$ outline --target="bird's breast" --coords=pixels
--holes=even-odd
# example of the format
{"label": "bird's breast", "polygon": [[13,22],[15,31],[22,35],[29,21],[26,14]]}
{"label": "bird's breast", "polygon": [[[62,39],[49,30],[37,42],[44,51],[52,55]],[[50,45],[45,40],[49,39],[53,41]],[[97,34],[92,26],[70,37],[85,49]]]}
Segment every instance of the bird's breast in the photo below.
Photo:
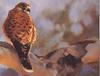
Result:
{"label": "bird's breast", "polygon": [[10,14],[11,18],[10,16],[8,22],[9,20],[9,24],[7,24],[7,32],[10,32],[9,36],[14,39],[16,39],[22,43],[23,44],[25,44],[31,41],[33,32],[34,32],[34,26],[31,18],[27,13],[21,12],[12,12],[11,16]]}

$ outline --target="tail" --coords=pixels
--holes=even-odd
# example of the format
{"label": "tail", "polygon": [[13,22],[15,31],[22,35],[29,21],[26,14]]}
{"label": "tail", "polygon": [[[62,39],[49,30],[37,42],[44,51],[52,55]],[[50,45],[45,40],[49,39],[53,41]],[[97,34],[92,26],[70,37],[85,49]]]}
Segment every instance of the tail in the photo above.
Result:
{"label": "tail", "polygon": [[12,41],[12,42],[15,48],[20,60],[22,65],[27,69],[32,69],[31,65],[28,58],[28,53],[30,49],[30,43],[26,44],[27,45],[22,45],[19,41],[15,40]]}

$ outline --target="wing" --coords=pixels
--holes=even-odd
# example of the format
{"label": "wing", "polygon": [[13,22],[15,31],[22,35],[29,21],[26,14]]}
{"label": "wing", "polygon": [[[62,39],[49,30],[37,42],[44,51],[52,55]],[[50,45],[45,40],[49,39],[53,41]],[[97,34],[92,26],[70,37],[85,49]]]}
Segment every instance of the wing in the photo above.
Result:
{"label": "wing", "polygon": [[36,40],[37,36],[36,27],[34,23],[32,24],[34,25],[33,29],[32,34],[33,32],[32,36],[31,41],[33,44]]}
{"label": "wing", "polygon": [[31,65],[28,58],[28,55],[31,43],[30,45],[30,43],[23,45],[18,41],[17,40],[13,40],[12,42],[15,48],[18,55],[20,59],[21,64],[26,68],[28,69],[32,69]]}

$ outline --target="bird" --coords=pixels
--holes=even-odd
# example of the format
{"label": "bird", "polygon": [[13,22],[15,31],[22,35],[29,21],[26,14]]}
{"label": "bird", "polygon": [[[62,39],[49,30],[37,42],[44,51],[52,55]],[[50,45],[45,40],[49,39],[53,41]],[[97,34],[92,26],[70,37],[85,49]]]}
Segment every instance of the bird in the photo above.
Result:
{"label": "bird", "polygon": [[8,15],[5,21],[4,20],[3,29],[5,35],[11,42],[15,48],[18,55],[21,63],[24,67],[24,68],[28,69],[32,69],[28,56],[28,54],[30,51],[32,45],[32,43],[33,45],[36,40],[36,26],[30,14],[30,4],[23,2],[19,2],[21,3],[16,4],[14,8],[11,9],[8,13]]}

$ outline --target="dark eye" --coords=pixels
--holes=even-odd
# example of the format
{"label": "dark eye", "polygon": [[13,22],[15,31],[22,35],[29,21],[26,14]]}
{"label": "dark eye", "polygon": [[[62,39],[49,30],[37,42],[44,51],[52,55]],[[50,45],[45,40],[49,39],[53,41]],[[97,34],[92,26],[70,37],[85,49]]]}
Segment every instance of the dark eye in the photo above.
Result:
{"label": "dark eye", "polygon": [[30,8],[27,8],[27,11],[30,12]]}

